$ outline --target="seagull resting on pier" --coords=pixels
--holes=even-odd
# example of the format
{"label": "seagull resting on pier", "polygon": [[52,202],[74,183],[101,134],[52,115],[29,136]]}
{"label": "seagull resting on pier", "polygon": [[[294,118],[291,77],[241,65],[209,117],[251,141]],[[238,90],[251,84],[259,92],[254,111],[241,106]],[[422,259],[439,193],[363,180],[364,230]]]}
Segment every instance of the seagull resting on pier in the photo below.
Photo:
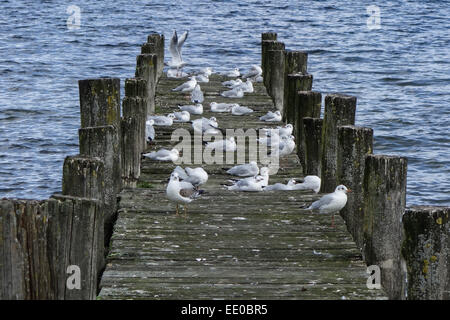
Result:
{"label": "seagull resting on pier", "polygon": [[211,102],[210,104],[211,112],[215,112],[219,113],[226,112],[230,112],[233,106],[237,106],[239,104],[221,103]]}
{"label": "seagull resting on pier", "polygon": [[175,116],[177,118],[172,121],[176,122],[189,122],[190,120],[190,113],[187,111],[182,111],[180,112],[175,112],[173,113]]}
{"label": "seagull resting on pier", "polygon": [[239,87],[235,87],[234,89],[227,91],[222,92],[221,95],[221,96],[231,98],[242,98],[244,95],[244,91]]}
{"label": "seagull resting on pier", "polygon": [[170,177],[170,179],[166,189],[166,195],[169,200],[176,203],[176,214],[179,215],[179,205],[182,204],[184,205],[184,213],[187,214],[187,204],[191,202],[195,199],[199,197],[205,190],[197,190],[194,188],[186,188],[186,184],[180,183],[179,176],[177,172],[173,172]]}
{"label": "seagull resting on pier", "polygon": [[155,138],[155,130],[153,126],[154,122],[154,120],[152,119],[150,119],[146,121],[146,125],[145,129],[146,139],[147,143],[151,143]]}
{"label": "seagull resting on pier", "polygon": [[196,85],[194,89],[191,93],[191,101],[194,103],[198,104],[203,102],[204,100],[204,95],[199,84],[196,84]]}
{"label": "seagull resting on pier", "polygon": [[264,188],[264,191],[285,191],[294,190],[293,188],[296,184],[296,183],[295,179],[291,178],[287,183],[288,184],[276,183],[272,185],[268,185],[268,186]]}
{"label": "seagull resting on pier", "polygon": [[142,155],[145,157],[147,157],[152,160],[163,161],[170,161],[175,162],[179,157],[179,151],[176,149],[168,150],[163,148],[157,151],[155,151],[148,153]]}
{"label": "seagull resting on pier", "polygon": [[316,193],[318,193],[320,189],[321,183],[321,179],[317,176],[313,175],[309,175],[305,177],[303,182],[302,183],[298,183],[294,186],[293,186],[292,190],[312,190]]}
{"label": "seagull resting on pier", "polygon": [[343,208],[344,208],[347,202],[347,193],[351,192],[351,190],[346,188],[344,185],[338,185],[333,193],[327,194],[318,200],[312,203],[310,207],[306,208],[309,210],[317,211],[317,210],[321,213],[332,213],[332,222],[331,227],[335,227],[334,224],[334,214],[338,212]]}
{"label": "seagull resting on pier", "polygon": [[174,114],[172,113],[171,113],[166,116],[156,115],[152,116],[148,116],[147,120],[153,120],[154,122],[153,126],[170,126],[173,124],[173,120],[176,118]]}
{"label": "seagull resting on pier", "polygon": [[195,76],[191,76],[188,81],[180,85],[173,89],[171,90],[173,91],[190,92],[194,90],[197,84],[197,81]]}
{"label": "seagull resting on pier", "polygon": [[281,112],[278,110],[274,112],[270,111],[265,115],[260,117],[259,119],[262,121],[271,122],[277,122],[282,121],[282,119]]}
{"label": "seagull resting on pier", "polygon": [[258,175],[259,171],[258,164],[254,161],[249,162],[251,163],[245,164],[237,165],[231,168],[226,171],[228,174],[243,177],[254,176]]}
{"label": "seagull resting on pier", "polygon": [[234,105],[231,110],[232,115],[236,115],[239,116],[248,114],[253,112],[254,111],[250,108],[244,106],[240,106],[239,104],[235,105]]}
{"label": "seagull resting on pier", "polygon": [[262,75],[262,69],[260,66],[256,65],[252,65],[250,70],[249,71],[249,72],[244,75],[243,74],[243,78],[249,78],[253,80],[251,81],[255,81],[257,77]]}
{"label": "seagull resting on pier", "polygon": [[188,113],[196,115],[200,115],[203,114],[203,105],[200,103],[195,104],[197,105],[188,105],[178,106],[179,109],[183,111],[187,111]]}
{"label": "seagull resting on pier", "polygon": [[178,166],[172,171],[175,172],[179,175],[179,179],[190,183],[196,188],[201,185],[205,184],[208,180],[208,175],[206,171],[202,168],[200,167],[194,168],[186,167],[184,170],[182,167]]}

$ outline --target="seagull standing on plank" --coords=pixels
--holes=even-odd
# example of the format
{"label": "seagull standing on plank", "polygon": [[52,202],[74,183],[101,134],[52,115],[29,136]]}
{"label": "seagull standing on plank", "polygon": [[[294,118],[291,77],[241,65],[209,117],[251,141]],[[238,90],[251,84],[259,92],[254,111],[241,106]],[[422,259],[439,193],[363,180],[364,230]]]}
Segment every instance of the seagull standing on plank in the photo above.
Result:
{"label": "seagull standing on plank", "polygon": [[186,64],[187,63],[183,61],[182,56],[182,47],[184,43],[188,36],[188,31],[187,31],[179,38],[178,38],[176,30],[174,30],[174,32],[170,42],[170,45],[169,50],[171,54],[171,59],[168,64],[171,69],[176,69],[177,71],[177,76],[179,75],[180,69],[182,69]]}
{"label": "seagull standing on plank", "polygon": [[195,76],[191,76],[188,81],[180,85],[173,89],[171,90],[173,91],[190,92],[194,90],[197,84],[197,81]]}
{"label": "seagull standing on plank", "polygon": [[197,190],[190,188],[183,188],[181,185],[186,186],[185,184],[181,184],[179,180],[179,176],[177,172],[172,172],[169,182],[166,189],[166,195],[169,200],[176,203],[176,214],[179,215],[179,205],[182,204],[184,205],[184,213],[187,214],[187,204],[191,202],[198,197],[205,191],[201,190]]}
{"label": "seagull standing on plank", "polygon": [[331,227],[335,227],[334,224],[334,214],[338,212],[343,208],[344,208],[347,202],[347,193],[351,192],[351,190],[346,188],[344,185],[338,185],[333,193],[327,194],[318,200],[312,203],[310,207],[306,208],[309,210],[317,210],[321,213],[332,213],[332,222]]}
{"label": "seagull standing on plank", "polygon": [[194,89],[191,93],[191,101],[196,104],[199,104],[203,102],[204,100],[204,95],[199,84],[196,84],[195,88]]}

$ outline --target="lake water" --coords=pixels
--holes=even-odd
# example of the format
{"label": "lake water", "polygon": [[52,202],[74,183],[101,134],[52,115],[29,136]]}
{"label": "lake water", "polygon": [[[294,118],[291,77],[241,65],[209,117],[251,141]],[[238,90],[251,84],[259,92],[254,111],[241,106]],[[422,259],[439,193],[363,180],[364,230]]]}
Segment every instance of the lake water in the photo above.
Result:
{"label": "lake water", "polygon": [[[374,128],[374,153],[404,156],[408,158],[408,204],[450,205],[450,52],[450,1],[387,1],[376,3],[364,1],[300,1],[183,1],[183,5],[176,1],[80,1],[57,3],[53,1],[0,1],[0,197],[12,197],[44,199],[61,189],[62,164],[65,156],[78,153],[79,102],[77,81],[81,79],[108,76],[123,79],[134,76],[136,56],[148,33],[155,31],[165,33],[167,47],[174,28],[180,33],[189,30],[189,36],[183,49],[183,57],[191,64],[187,71],[213,65],[216,72],[237,67],[243,70],[260,61],[260,33],[275,30],[288,49],[306,50],[309,54],[308,71],[314,75],[313,89],[324,93],[339,92],[354,95],[358,98],[356,124]],[[80,7],[80,29],[70,30],[67,25],[69,5]],[[380,19],[369,17],[368,5],[378,5]]]}

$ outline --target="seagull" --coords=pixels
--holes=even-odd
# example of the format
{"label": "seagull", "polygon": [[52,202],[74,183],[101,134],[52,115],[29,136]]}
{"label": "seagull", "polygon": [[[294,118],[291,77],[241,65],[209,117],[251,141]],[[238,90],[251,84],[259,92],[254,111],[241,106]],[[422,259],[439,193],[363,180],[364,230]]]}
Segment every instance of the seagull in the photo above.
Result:
{"label": "seagull", "polygon": [[[262,137],[257,139],[259,143],[259,144],[266,145],[269,147],[279,145],[280,143],[280,136],[276,133],[271,133],[271,134],[265,137]],[[273,129],[274,131],[277,129]]]}
{"label": "seagull", "polygon": [[351,192],[351,190],[346,188],[344,185],[338,185],[333,193],[327,194],[322,197],[318,200],[312,203],[310,207],[306,208],[309,210],[319,210],[320,213],[332,213],[332,223],[331,227],[334,227],[334,214],[344,208],[347,202],[347,193]]}
{"label": "seagull", "polygon": [[204,100],[204,95],[201,89],[200,85],[197,84],[194,89],[191,93],[191,101],[194,103],[199,104],[203,102]]}
{"label": "seagull", "polygon": [[226,151],[227,152],[234,152],[237,148],[236,144],[235,139],[234,137],[231,137],[225,140],[220,140],[212,142],[208,142],[205,147],[205,148],[209,149]]}
{"label": "seagull", "polygon": [[182,59],[182,47],[188,35],[188,31],[187,31],[178,39],[177,33],[175,29],[171,38],[169,50],[171,54],[171,59],[168,64],[171,69],[176,69],[178,74],[178,72],[187,64]]}
{"label": "seagull", "polygon": [[176,118],[174,114],[172,113],[171,113],[166,116],[157,115],[153,116],[148,116],[147,120],[153,120],[155,126],[170,126],[173,124],[173,120]]}
{"label": "seagull", "polygon": [[167,77],[170,78],[183,78],[188,76],[188,74],[182,71],[178,71],[177,69],[168,69],[167,72]]}
{"label": "seagull", "polygon": [[239,180],[234,184],[230,186],[226,186],[228,190],[233,191],[237,191],[256,192],[263,191],[263,184],[264,178],[261,176],[252,177],[252,179],[250,180]]}
{"label": "seagull", "polygon": [[237,104],[221,103],[211,102],[210,104],[211,112],[218,112],[216,113],[225,112],[230,112],[233,106],[239,105]]}
{"label": "seagull", "polygon": [[209,76],[205,74],[198,74],[196,77],[197,82],[202,83],[208,83],[209,81]]}
{"label": "seagull", "polygon": [[177,118],[172,121],[176,122],[189,122],[190,120],[190,113],[187,111],[182,111],[180,112],[175,112],[173,113],[175,116]]}
{"label": "seagull", "polygon": [[234,79],[222,82],[222,85],[230,88],[235,88],[233,87],[239,86],[244,83],[243,82],[241,79],[232,80]]}
{"label": "seagull", "polygon": [[258,164],[254,161],[249,162],[251,163],[238,165],[231,168],[226,171],[228,174],[238,176],[245,177],[250,176],[254,176],[258,175],[259,171]]}
{"label": "seagull", "polygon": [[146,139],[147,143],[151,143],[155,138],[155,130],[153,126],[154,122],[154,120],[152,119],[150,119],[146,121],[145,131]]}
{"label": "seagull", "polygon": [[262,187],[266,187],[268,185],[269,177],[269,168],[267,167],[262,167],[260,170],[260,174],[252,177],[242,178],[244,179],[233,179],[227,180],[235,184],[236,183],[240,181],[252,181],[257,177],[262,177],[263,179],[263,181],[261,183]]}
{"label": "seagull", "polygon": [[254,88],[252,82],[253,81],[249,78],[248,77],[247,81],[242,83],[239,87],[244,93],[252,93],[254,92]]}
{"label": "seagull", "polygon": [[197,84],[197,81],[195,76],[191,76],[188,81],[180,85],[173,89],[171,90],[174,91],[189,92],[194,90]]}
{"label": "seagull", "polygon": [[232,107],[231,111],[232,115],[236,115],[240,116],[241,115],[245,115],[253,112],[254,111],[250,108],[244,106],[236,105]]}
{"label": "seagull", "polygon": [[165,161],[170,161],[175,162],[179,157],[179,151],[175,148],[171,150],[163,149],[161,149],[157,151],[154,151],[149,153],[143,154],[144,157],[148,157],[152,160]]}
{"label": "seagull", "polygon": [[225,97],[234,98],[242,98],[244,95],[244,91],[239,87],[235,87],[234,89],[227,91],[222,92],[221,95],[221,96]]}
{"label": "seagull", "polygon": [[288,184],[277,183],[272,185],[268,185],[268,186],[264,188],[264,191],[284,191],[295,190],[293,189],[296,184],[296,183],[295,179],[291,178],[287,183]]}
{"label": "seagull", "polygon": [[260,117],[259,120],[268,122],[272,122],[281,121],[282,119],[282,117],[280,111],[278,111],[278,110],[274,112],[270,111],[265,115]]}
{"label": "seagull", "polygon": [[239,68],[234,68],[234,69],[225,73],[226,76],[231,77],[239,77],[240,75]]}
{"label": "seagull", "polygon": [[202,134],[217,134],[223,131],[219,128],[215,117],[212,117],[209,119],[203,117],[200,119],[196,119],[192,121],[192,126],[195,132]]}
{"label": "seagull", "polygon": [[197,190],[194,188],[186,188],[186,184],[180,183],[179,176],[177,172],[173,172],[170,177],[170,179],[166,189],[166,195],[169,200],[176,203],[176,213],[178,216],[179,210],[179,205],[182,204],[184,205],[184,213],[187,214],[187,204],[191,202],[195,199],[199,197],[205,190]]}
{"label": "seagull", "polygon": [[289,136],[286,136],[282,137],[279,143],[278,148],[273,151],[273,154],[278,155],[278,157],[282,157],[291,154],[295,148],[295,139],[293,135]]}
{"label": "seagull", "polygon": [[250,71],[244,75],[243,74],[243,78],[251,78],[256,79],[257,77],[262,75],[262,68],[260,66],[256,65],[252,65]]}
{"label": "seagull", "polygon": [[294,186],[293,186],[292,190],[312,190],[316,193],[318,193],[320,189],[321,183],[321,179],[317,176],[313,175],[309,175],[304,178],[304,179],[303,183],[298,183]]}
{"label": "seagull", "polygon": [[254,78],[253,79],[254,82],[259,83],[263,82],[263,78],[260,74],[259,76],[257,76]]}
{"label": "seagull", "polygon": [[272,136],[270,135],[275,134],[281,136],[288,136],[292,135],[293,131],[293,126],[292,124],[288,124],[284,126],[278,126],[275,128],[266,128],[260,129],[268,136]]}
{"label": "seagull", "polygon": [[206,68],[202,68],[200,71],[200,73],[205,75],[209,77],[212,73],[213,69],[212,67],[204,67]]}
{"label": "seagull", "polygon": [[179,176],[180,179],[187,182],[192,184],[196,188],[201,185],[205,184],[208,180],[208,175],[206,171],[202,168],[201,167],[193,168],[188,167],[184,169],[179,166],[177,166],[174,170],[173,172],[177,172]]}
{"label": "seagull", "polygon": [[178,106],[179,109],[183,111],[187,111],[188,113],[196,115],[200,115],[203,114],[203,107],[201,103],[197,103],[196,105],[188,105]]}

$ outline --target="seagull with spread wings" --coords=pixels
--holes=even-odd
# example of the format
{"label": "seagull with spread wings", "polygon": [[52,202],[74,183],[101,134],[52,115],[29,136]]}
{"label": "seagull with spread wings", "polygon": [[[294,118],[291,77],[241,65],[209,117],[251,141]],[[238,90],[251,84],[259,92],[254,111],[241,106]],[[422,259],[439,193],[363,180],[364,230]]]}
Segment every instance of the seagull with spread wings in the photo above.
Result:
{"label": "seagull with spread wings", "polygon": [[179,39],[176,30],[174,30],[174,32],[170,42],[170,45],[169,50],[171,54],[171,59],[168,64],[168,66],[172,69],[176,69],[177,71],[177,76],[178,76],[180,69],[184,67],[187,63],[183,61],[182,56],[182,47],[184,43],[188,36],[188,31],[186,31]]}

